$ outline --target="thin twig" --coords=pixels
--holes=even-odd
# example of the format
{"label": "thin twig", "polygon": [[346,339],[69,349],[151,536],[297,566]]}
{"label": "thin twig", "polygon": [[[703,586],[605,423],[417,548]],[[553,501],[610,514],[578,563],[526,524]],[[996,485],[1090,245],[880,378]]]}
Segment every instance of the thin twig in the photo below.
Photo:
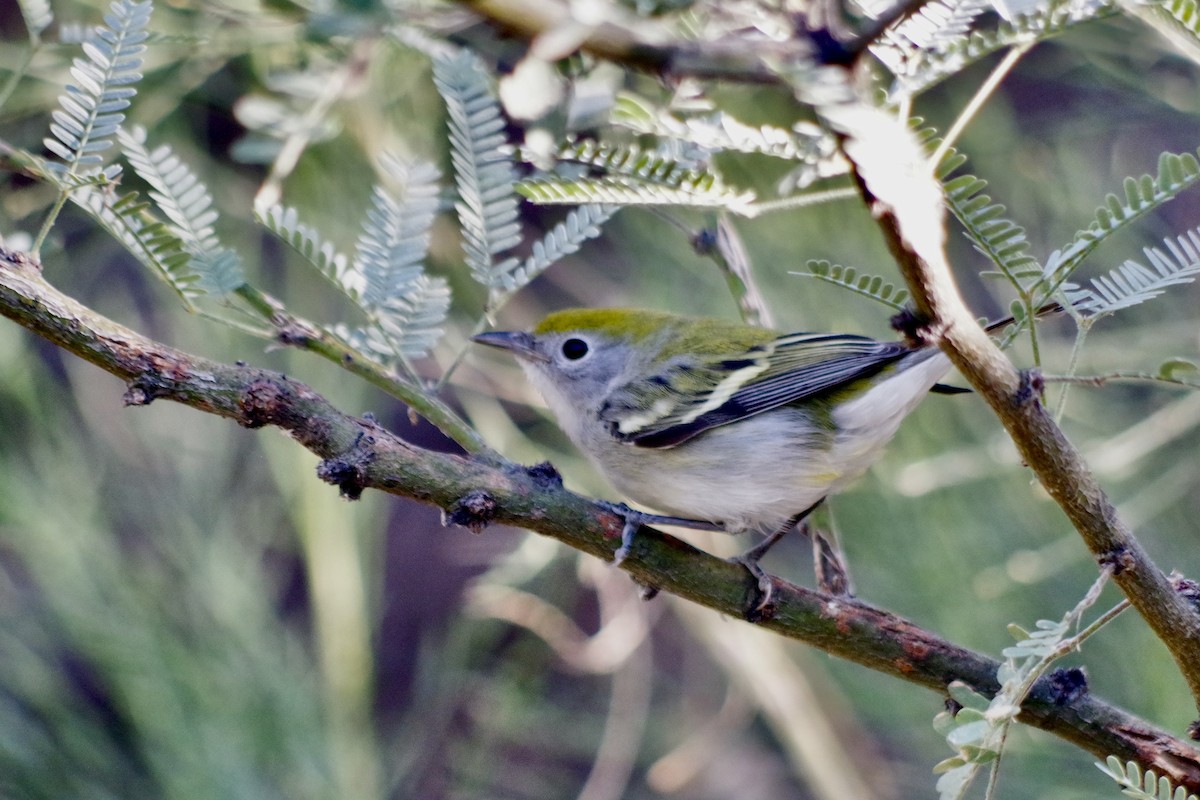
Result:
{"label": "thin twig", "polygon": [[1047,374],[1042,376],[1042,380],[1048,383],[1060,383],[1068,385],[1079,385],[1100,387],[1109,383],[1125,381],[1157,383],[1193,389],[1200,389],[1200,383],[1195,380],[1190,381],[1171,377],[1160,374],[1141,371],[1114,371],[1114,372],[1090,375],[1061,375]]}
{"label": "thin twig", "polygon": [[1023,43],[1012,48],[992,71],[955,120],[929,161],[930,167],[935,170],[950,149],[958,139],[967,126],[1021,58],[1033,47],[1033,43]]}
{"label": "thin twig", "polygon": [[244,284],[234,292],[257,313],[271,323],[275,340],[283,344],[317,354],[405,403],[413,412],[429,421],[468,452],[482,454],[492,452],[483,438],[448,406],[432,393],[413,383],[402,379],[370,357],[330,334],[321,327],[285,311],[279,301],[248,284]]}
{"label": "thin twig", "polygon": [[855,198],[859,196],[856,188],[848,186],[825,190],[806,192],[772,200],[752,203],[746,207],[742,215],[752,219],[770,213],[793,210],[834,201]]}

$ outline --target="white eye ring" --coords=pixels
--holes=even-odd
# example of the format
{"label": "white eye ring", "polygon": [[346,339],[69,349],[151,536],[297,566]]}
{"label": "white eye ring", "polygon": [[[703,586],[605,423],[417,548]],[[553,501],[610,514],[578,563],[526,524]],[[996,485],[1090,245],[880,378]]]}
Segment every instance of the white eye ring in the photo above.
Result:
{"label": "white eye ring", "polygon": [[590,346],[586,340],[576,337],[572,337],[563,341],[560,348],[563,357],[570,361],[577,361],[587,356],[590,351]]}

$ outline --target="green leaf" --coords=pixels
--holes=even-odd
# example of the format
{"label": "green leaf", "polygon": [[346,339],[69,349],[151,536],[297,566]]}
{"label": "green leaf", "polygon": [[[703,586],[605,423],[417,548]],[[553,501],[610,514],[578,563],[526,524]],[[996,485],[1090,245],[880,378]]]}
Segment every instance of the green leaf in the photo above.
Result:
{"label": "green leaf", "polygon": [[955,714],[947,710],[939,712],[933,719],[932,724],[935,731],[944,738],[948,735],[955,725]]}
{"label": "green leaf", "polygon": [[791,130],[765,124],[756,126],[745,123],[718,108],[706,107],[698,114],[683,114],[655,108],[646,99],[624,91],[617,96],[610,120],[613,124],[641,134],[693,144],[707,152],[725,152],[758,153],[786,160],[825,166],[821,171],[823,177],[844,173],[848,167],[838,153],[836,141],[830,132],[810,123],[797,123]]}
{"label": "green leaf", "polygon": [[115,0],[104,17],[106,25],[94,28],[83,45],[84,58],[76,58],[70,71],[74,81],[59,98],[60,109],[52,113],[51,135],[42,142],[61,162],[46,162],[65,190],[71,188],[76,178],[100,173],[103,160],[100,153],[112,146],[112,138],[125,118],[123,113],[136,93],[134,86],[141,78],[142,54],[145,50],[146,29],[152,10],[151,1]]}
{"label": "green leaf", "polygon": [[985,719],[981,717],[962,724],[962,720],[955,718],[959,723],[946,737],[948,744],[957,749],[961,749],[968,745],[975,745],[985,740],[992,729],[992,725]]}
{"label": "green leaf", "polygon": [[373,325],[352,329],[344,325],[335,326],[334,331],[351,344],[368,352],[385,363],[392,363],[399,359],[420,358],[426,356],[440,338],[450,305],[450,289],[445,279],[422,274],[416,277],[407,288],[404,295],[388,299],[385,303],[372,309]]}
{"label": "green leaf", "polygon": [[692,181],[685,181],[674,187],[625,176],[610,176],[591,179],[572,179],[545,177],[527,179],[518,184],[518,191],[532,202],[539,204],[596,204],[620,206],[646,206],[667,205],[700,208],[722,208],[738,214],[749,214],[754,198],[753,193],[728,190],[707,176],[701,176]]}
{"label": "green leaf", "polygon": [[1072,274],[1101,243],[1143,216],[1173,199],[1184,190],[1200,182],[1200,162],[1190,153],[1161,153],[1157,176],[1144,175],[1141,179],[1126,178],[1124,182],[1125,199],[1109,194],[1104,205],[1097,209],[1096,218],[1086,230],[1079,231],[1069,245],[1051,254],[1044,268],[1042,299],[1049,299],[1060,287],[1064,287]]}
{"label": "green leaf", "polygon": [[429,248],[432,227],[439,205],[440,173],[432,164],[425,162],[408,163],[386,153],[379,164],[396,185],[396,194],[381,184],[373,188],[371,206],[363,223],[352,268],[341,275],[341,280],[348,293],[357,298],[359,304],[372,322],[371,328],[353,330],[338,328],[339,334],[388,363],[401,359],[424,357],[441,337],[450,302],[450,289],[444,278],[427,276],[424,262]]}
{"label": "green leaf", "polygon": [[[544,204],[575,204],[592,203],[618,205],[678,205],[694,207],[718,207],[740,214],[750,213],[755,197],[753,192],[728,188],[719,174],[713,171],[697,169],[688,164],[631,146],[618,146],[589,139],[567,144],[557,153],[558,171],[539,175],[521,182],[517,189],[532,202]],[[580,174],[580,168],[586,168],[587,174]]]}
{"label": "green leaf", "polygon": [[272,233],[316,267],[320,273],[341,290],[354,302],[358,304],[361,288],[359,274],[351,269],[345,255],[337,251],[333,244],[324,239],[315,228],[299,221],[299,213],[295,208],[276,204],[264,210],[255,210],[255,218]]}
{"label": "green leaf", "polygon": [[1165,380],[1179,380],[1183,377],[1189,376],[1200,372],[1200,366],[1190,360],[1179,358],[1174,358],[1164,362],[1158,367],[1157,376]]}
{"label": "green leaf", "polygon": [[587,204],[572,210],[563,221],[555,225],[539,240],[534,242],[531,254],[516,268],[501,278],[501,285],[506,293],[511,293],[526,285],[552,265],[566,256],[577,252],[585,241],[598,237],[602,232],[602,226],[620,209],[616,206]]}
{"label": "green leaf", "polygon": [[1183,787],[1174,787],[1166,777],[1160,777],[1152,770],[1147,770],[1143,773],[1141,766],[1131,760],[1123,764],[1117,757],[1109,755],[1106,760],[1106,765],[1095,762],[1095,766],[1115,781],[1122,789],[1122,794],[1141,800],[1197,800],[1196,795],[1186,793]]}
{"label": "green leaf", "polygon": [[365,308],[380,307],[395,298],[404,296],[408,289],[425,270],[424,262],[430,243],[431,231],[439,206],[440,172],[429,162],[406,163],[391,154],[384,154],[379,164],[391,177],[398,190],[395,194],[380,183],[373,188],[370,207],[364,220],[357,244],[353,265],[360,277],[361,299]]}
{"label": "green leaf", "polygon": [[987,185],[985,181],[973,175],[965,174],[944,182],[947,206],[963,226],[968,239],[1008,280],[1023,296],[1042,279],[1043,270],[1038,260],[1028,253],[1029,244],[1024,228],[1005,217],[1006,207],[993,201],[991,197],[983,192]]}
{"label": "green leaf", "polygon": [[882,51],[889,47],[898,50],[938,53],[959,43],[970,31],[973,21],[980,15],[994,9],[991,0],[964,0],[960,2],[933,0],[918,9],[915,13],[888,29],[877,48]]}
{"label": "green leaf", "polygon": [[978,769],[978,765],[964,764],[945,771],[938,780],[936,785],[939,800],[957,800],[961,798],[968,785]]}
{"label": "green leaf", "polygon": [[947,687],[948,692],[953,700],[963,707],[981,711],[986,710],[991,701],[988,697],[976,691],[968,685],[960,681],[952,681]]}
{"label": "green leaf", "polygon": [[1019,325],[1027,318],[1027,309],[1025,304],[1019,300],[1013,300],[1009,306],[1009,311],[1015,323]]}
{"label": "green leaf", "polygon": [[959,74],[968,66],[1002,50],[1017,44],[1048,40],[1064,33],[1079,25],[1117,15],[1120,9],[1116,3],[1104,2],[1093,4],[1073,2],[1069,0],[1051,0],[1035,11],[1011,20],[1002,20],[995,28],[971,30],[970,34],[938,38],[936,47],[921,47],[911,40],[888,39],[872,46],[871,51],[897,78],[889,92],[888,101],[893,104],[904,98],[918,95],[950,76]]}
{"label": "green leaf", "polygon": [[35,38],[53,23],[53,14],[48,0],[19,0],[19,4],[26,27]]}
{"label": "green leaf", "polygon": [[909,295],[907,289],[895,285],[885,280],[882,276],[865,274],[860,275],[855,268],[832,263],[825,260],[810,260],[805,263],[806,272],[791,272],[795,275],[813,277],[840,287],[899,311],[904,309]]}
{"label": "green leaf", "polygon": [[160,220],[154,217],[147,202],[139,200],[136,191],[120,196],[88,186],[80,186],[70,194],[69,198],[121,242],[134,257],[171,286],[189,310],[194,310],[191,300],[203,294],[200,277],[191,267],[192,258],[177,235]]}
{"label": "green leaf", "polygon": [[150,196],[173,224],[174,231],[192,256],[190,267],[199,278],[198,286],[206,292],[219,295],[234,291],[245,282],[243,265],[237,253],[221,245],[213,227],[219,216],[212,206],[212,196],[190,169],[165,144],[150,152],[146,144],[146,131],[138,125],[130,130],[118,129],[117,134],[126,158],[139,176],[151,186]]}
{"label": "green leaf", "polygon": [[1150,268],[1129,259],[1120,267],[1092,280],[1090,286],[1084,287],[1064,282],[1062,289],[1068,301],[1083,316],[1102,317],[1138,305],[1161,295],[1173,286],[1192,283],[1200,272],[1200,227],[1172,239],[1164,239],[1164,248],[1144,248],[1143,252],[1150,264]]}
{"label": "green leaf", "polygon": [[941,774],[966,766],[967,762],[960,756],[955,755],[947,758],[935,765],[931,771],[935,774]]}
{"label": "green leaf", "polygon": [[474,279],[490,289],[502,288],[507,275],[521,264],[517,258],[503,255],[520,243],[519,200],[515,190],[516,175],[504,130],[505,122],[499,103],[490,85],[487,71],[473,54],[464,50],[455,55],[436,58],[433,63],[435,84],[446,105],[452,160],[459,198],[456,207],[462,232],[465,258]]}

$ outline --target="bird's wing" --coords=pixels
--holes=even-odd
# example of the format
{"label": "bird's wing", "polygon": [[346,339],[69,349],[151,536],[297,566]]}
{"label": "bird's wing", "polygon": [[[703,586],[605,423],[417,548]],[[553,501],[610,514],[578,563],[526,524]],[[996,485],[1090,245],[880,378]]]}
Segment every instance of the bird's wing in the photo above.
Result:
{"label": "bird's wing", "polygon": [[[678,362],[670,368],[673,373],[637,380],[616,391],[601,413],[616,438],[644,447],[657,448],[675,446],[709,429],[740,420],[792,402],[830,392],[874,374],[913,350],[900,342],[881,342],[864,337],[849,335],[796,333],[786,335],[733,356]],[[703,392],[688,391],[696,385],[712,387]]]}

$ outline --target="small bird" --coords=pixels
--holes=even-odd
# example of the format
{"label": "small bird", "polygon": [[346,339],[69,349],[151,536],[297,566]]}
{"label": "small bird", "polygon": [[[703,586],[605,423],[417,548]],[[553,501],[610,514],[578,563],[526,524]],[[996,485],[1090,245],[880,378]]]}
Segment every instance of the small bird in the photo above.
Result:
{"label": "small bird", "polygon": [[777,332],[747,325],[641,309],[569,309],[551,314],[530,331],[485,332],[473,340],[513,354],[570,439],[629,500],[673,516],[667,517],[614,507],[627,520],[615,561],[627,556],[636,530],[641,523],[673,524],[737,533],[752,531],[768,534],[767,540],[737,558],[759,582],[763,607],[769,604],[773,585],[757,563],[769,548],[830,495],[843,490],[876,462],[904,419],[950,370],[950,361],[938,348],[843,334]]}

